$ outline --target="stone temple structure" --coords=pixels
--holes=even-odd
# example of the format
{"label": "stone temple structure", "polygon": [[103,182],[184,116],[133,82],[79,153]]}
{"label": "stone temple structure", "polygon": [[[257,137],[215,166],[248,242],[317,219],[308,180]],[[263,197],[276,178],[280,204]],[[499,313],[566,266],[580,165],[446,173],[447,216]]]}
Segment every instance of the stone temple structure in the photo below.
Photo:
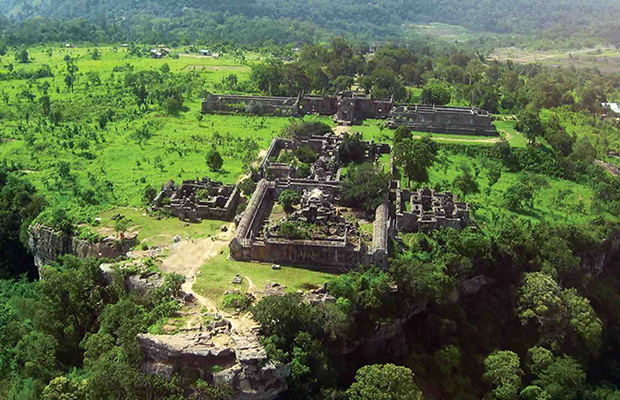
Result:
{"label": "stone temple structure", "polygon": [[235,185],[224,185],[220,182],[211,181],[208,177],[201,180],[188,180],[177,186],[173,180],[164,185],[153,201],[153,209],[165,211],[183,220],[194,222],[198,222],[204,219],[232,221],[241,198],[240,191]]}
{"label": "stone temple structure", "polygon": [[398,105],[391,99],[381,99],[369,97],[352,92],[344,92],[337,95],[316,96],[278,97],[231,95],[218,95],[212,94],[203,99],[202,113],[240,113],[256,115],[267,115],[289,117],[299,117],[309,114],[328,115],[333,116],[335,121],[343,125],[360,124],[366,119],[386,119],[388,127],[393,128],[405,125],[417,131],[466,135],[499,135],[492,123],[493,118],[487,111],[476,108],[471,108],[423,105]]}
{"label": "stone temple structure", "polygon": [[[361,233],[359,227],[339,215],[338,201],[339,187],[338,183],[289,181],[285,182],[263,180],[259,182],[250,202],[239,223],[234,238],[230,244],[231,256],[236,260],[265,262],[283,264],[301,264],[312,268],[334,272],[354,268],[360,265],[370,265],[387,266],[388,242],[393,223],[389,216],[389,207],[387,202],[377,208],[372,228],[372,237],[365,238]],[[296,190],[303,193],[301,209],[275,224],[269,224],[268,219],[278,195],[285,190]],[[292,224],[299,226],[311,226],[310,231],[298,236],[286,236],[282,233],[283,227]]]}
{"label": "stone temple structure", "polygon": [[391,114],[388,127],[396,128],[400,126],[407,126],[415,131],[469,135],[497,136],[497,132],[492,123],[492,118],[488,111],[476,108],[451,107],[427,105],[407,105],[403,106],[398,106],[393,108]]}
{"label": "stone temple structure", "polygon": [[[390,239],[398,232],[416,232],[444,228],[462,229],[469,224],[469,204],[458,202],[452,193],[440,193],[426,188],[414,191],[401,189],[399,181],[393,180],[386,189],[385,200],[370,217],[362,212],[351,210],[341,204],[342,176],[342,163],[338,152],[343,138],[332,133],[308,138],[287,139],[277,138],[273,140],[258,172],[261,178],[244,212],[238,219],[235,235],[229,246],[231,256],[236,260],[298,265],[331,272],[338,272],[364,265],[387,266]],[[316,161],[303,174],[293,161],[280,162],[283,155],[294,155],[296,150],[306,145],[316,153]],[[286,190],[295,191],[300,195],[301,201],[297,209],[285,213],[277,202],[279,195]],[[376,162],[381,154],[391,154],[390,145],[364,142],[366,162]]]}
{"label": "stone temple structure", "polygon": [[398,230],[405,232],[428,232],[435,229],[446,228],[462,229],[469,225],[469,217],[470,211],[469,204],[456,201],[456,196],[450,192],[440,193],[428,188],[419,189],[415,191],[401,190],[398,181],[392,181],[391,186],[391,193],[390,197],[394,199],[396,218],[396,226]]}

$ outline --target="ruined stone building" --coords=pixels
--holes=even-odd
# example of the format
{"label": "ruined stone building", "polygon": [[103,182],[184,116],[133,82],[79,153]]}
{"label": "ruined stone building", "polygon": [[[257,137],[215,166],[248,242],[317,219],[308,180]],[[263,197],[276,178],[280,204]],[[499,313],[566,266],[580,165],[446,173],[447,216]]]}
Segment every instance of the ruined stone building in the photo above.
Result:
{"label": "ruined stone building", "polygon": [[[363,265],[387,266],[389,241],[398,231],[407,232],[427,231],[446,227],[461,229],[469,224],[469,206],[465,203],[458,202],[452,193],[438,193],[427,188],[415,191],[401,189],[399,181],[392,181],[384,203],[375,210],[373,222],[367,222],[354,212],[341,204],[341,172],[343,166],[339,157],[339,148],[343,138],[332,134],[302,139],[274,139],[261,165],[259,173],[262,177],[246,209],[238,221],[236,233],[230,245],[231,256],[237,260],[299,265],[329,271],[341,271]],[[308,146],[318,155],[308,176],[302,176],[293,162],[286,163],[278,162],[282,154],[292,152],[302,146]],[[299,208],[286,214],[278,208],[277,199],[285,189],[298,192],[302,199]],[[389,154],[391,150],[389,145],[365,142],[366,160],[372,162],[381,154]]]}
{"label": "ruined stone building", "polygon": [[220,182],[215,182],[206,177],[201,180],[188,180],[177,186],[173,180],[164,185],[153,201],[153,209],[165,211],[183,220],[194,222],[198,222],[204,219],[232,221],[241,198],[239,189],[233,185],[224,185]]}
{"label": "ruined stone building", "polygon": [[[339,185],[320,182],[300,182],[289,184],[277,181],[268,181],[264,179],[259,182],[250,202],[239,223],[233,239],[230,244],[231,255],[235,260],[302,265],[326,271],[341,271],[363,265],[387,266],[389,232],[391,223],[388,204],[382,205],[377,209],[373,226],[373,238],[363,237],[358,226],[342,217],[337,206]],[[279,194],[286,189],[303,191],[303,200],[300,210],[287,217],[285,221],[270,222],[269,218]],[[300,237],[288,237],[282,234],[284,225],[297,223],[312,225],[311,233]]]}
{"label": "ruined stone building", "polygon": [[388,127],[396,128],[400,126],[407,126],[415,131],[469,135],[474,135],[497,136],[497,132],[492,123],[492,117],[487,111],[476,108],[453,107],[421,105],[405,105],[403,106],[398,106],[393,109],[388,123]]}
{"label": "ruined stone building", "polygon": [[[306,139],[294,139],[274,138],[262,162],[259,171],[262,177],[270,179],[294,178],[327,181],[339,181],[341,165],[339,154],[339,148],[343,140],[341,136],[333,134],[322,136],[316,136]],[[293,151],[305,146],[310,147],[318,156],[317,160],[311,165],[311,172],[309,176],[301,176],[299,170],[290,163],[284,163],[279,161],[280,154]],[[382,154],[390,154],[392,148],[387,144],[371,142],[364,142],[367,161],[373,161]]]}
{"label": "ruined stone building", "polygon": [[391,184],[391,197],[394,201],[396,218],[396,226],[398,230],[405,232],[428,232],[435,229],[446,228],[462,229],[469,224],[469,215],[470,211],[469,204],[456,201],[456,196],[450,192],[440,193],[426,187],[415,191],[405,190],[401,190],[399,181],[393,181]]}
{"label": "ruined stone building", "polygon": [[335,121],[343,125],[360,124],[366,119],[387,119],[387,127],[394,128],[405,125],[416,131],[470,135],[499,135],[492,123],[493,119],[492,114],[478,108],[453,107],[426,105],[396,105],[392,99],[381,99],[369,97],[352,92],[345,92],[337,95],[285,97],[246,96],[240,95],[208,95],[202,102],[202,113],[237,113],[291,117],[299,117],[309,114],[328,115],[333,116]]}

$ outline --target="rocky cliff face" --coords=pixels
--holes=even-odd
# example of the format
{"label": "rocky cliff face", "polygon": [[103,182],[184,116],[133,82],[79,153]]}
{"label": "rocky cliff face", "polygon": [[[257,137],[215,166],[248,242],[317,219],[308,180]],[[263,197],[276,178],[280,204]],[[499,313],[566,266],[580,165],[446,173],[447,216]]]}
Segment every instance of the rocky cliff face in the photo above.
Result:
{"label": "rocky cliff face", "polygon": [[268,360],[264,349],[255,334],[240,335],[226,333],[226,321],[218,321],[221,326],[209,332],[205,332],[171,335],[156,335],[144,334],[138,335],[138,341],[145,357],[143,364],[145,372],[169,378],[178,373],[182,380],[189,382],[200,378],[212,384],[220,384],[230,386],[238,392],[234,400],[274,400],[287,389],[286,378],[291,370],[286,366],[277,366]]}
{"label": "rocky cliff face", "polygon": [[29,245],[34,257],[35,264],[38,268],[53,261],[57,261],[60,256],[67,254],[71,254],[81,258],[86,258],[90,257],[99,258],[109,258],[113,259],[125,255],[136,243],[136,235],[127,235],[126,239],[120,240],[107,238],[98,243],[94,243],[80,239],[66,233],[55,231],[48,227],[39,224],[35,224],[29,228]]}

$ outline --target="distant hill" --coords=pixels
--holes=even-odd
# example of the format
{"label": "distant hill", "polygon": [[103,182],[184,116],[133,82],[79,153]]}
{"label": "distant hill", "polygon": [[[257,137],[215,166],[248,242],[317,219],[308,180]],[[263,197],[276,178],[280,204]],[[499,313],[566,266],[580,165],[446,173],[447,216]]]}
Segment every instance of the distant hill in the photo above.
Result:
{"label": "distant hill", "polygon": [[[245,23],[268,22],[281,33],[289,29],[291,37],[299,36],[294,31],[305,30],[310,36],[320,30],[340,31],[366,35],[370,37],[383,37],[400,34],[403,26],[410,23],[440,22],[464,26],[469,29],[494,32],[527,33],[542,29],[556,31],[562,34],[585,34],[608,38],[610,42],[620,41],[620,24],[616,19],[620,12],[620,1],[614,0],[391,0],[358,1],[354,0],[120,0],[0,0],[0,11],[14,21],[22,21],[38,17],[66,20],[77,18],[108,23],[131,23],[131,29],[137,29],[140,25],[143,31],[163,29],[228,29],[233,30],[237,25],[221,27],[226,22]],[[274,27],[272,22],[284,25],[280,27]]]}

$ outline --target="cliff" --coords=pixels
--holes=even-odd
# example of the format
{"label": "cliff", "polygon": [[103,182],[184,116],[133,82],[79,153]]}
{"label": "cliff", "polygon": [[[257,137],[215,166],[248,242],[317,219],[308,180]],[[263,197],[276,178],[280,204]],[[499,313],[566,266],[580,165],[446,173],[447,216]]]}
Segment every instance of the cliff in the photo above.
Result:
{"label": "cliff", "polygon": [[135,235],[128,235],[123,239],[106,238],[99,242],[95,243],[80,239],[66,233],[56,231],[46,226],[38,224],[35,224],[29,228],[29,247],[34,257],[35,266],[40,267],[54,261],[57,261],[60,256],[67,254],[71,254],[81,258],[90,258],[88,257],[114,259],[125,255],[137,242]]}
{"label": "cliff", "polygon": [[[169,379],[175,374],[179,375],[182,381],[190,382],[196,378],[200,378],[211,384],[230,386],[238,392],[234,400],[274,400],[287,389],[286,378],[291,370],[286,366],[277,366],[268,360],[264,348],[260,344],[256,335],[251,333],[246,335],[224,333],[221,326],[210,332],[205,332],[170,335],[139,334],[137,338],[145,358],[142,366],[146,373],[156,374]],[[225,325],[227,321],[219,320],[220,325]]]}

